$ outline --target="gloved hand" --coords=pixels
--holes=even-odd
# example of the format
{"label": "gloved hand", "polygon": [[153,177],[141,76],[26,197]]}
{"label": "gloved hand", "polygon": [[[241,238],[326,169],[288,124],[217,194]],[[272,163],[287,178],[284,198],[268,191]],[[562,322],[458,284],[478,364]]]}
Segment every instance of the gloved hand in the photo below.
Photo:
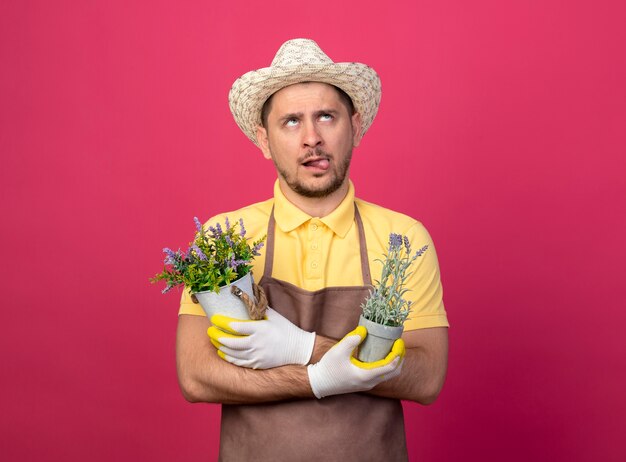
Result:
{"label": "gloved hand", "polygon": [[212,326],[207,331],[212,343],[218,350],[218,355],[223,359],[235,365],[256,369],[266,369],[291,364],[307,365],[311,357],[315,341],[315,333],[305,331],[296,326],[273,309],[268,307],[263,320],[241,320],[219,315],[215,315],[211,317]]}
{"label": "gloved hand", "polygon": [[310,383],[313,392],[318,399],[332,395],[370,390],[383,381],[396,377],[400,374],[405,354],[405,346],[403,340],[399,339],[394,342],[391,352],[383,359],[375,362],[362,362],[352,356],[353,351],[363,341],[367,334],[367,328],[360,326],[347,335],[327,352],[318,363],[309,365],[307,369]]}

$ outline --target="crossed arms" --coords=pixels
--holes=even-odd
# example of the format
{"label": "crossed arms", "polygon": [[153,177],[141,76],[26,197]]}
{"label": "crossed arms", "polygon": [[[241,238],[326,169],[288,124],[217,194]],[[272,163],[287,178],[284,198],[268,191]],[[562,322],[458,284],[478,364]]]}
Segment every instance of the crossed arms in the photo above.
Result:
{"label": "crossed arms", "polygon": [[[230,404],[248,404],[298,398],[313,398],[314,394],[310,384],[306,366],[288,365],[262,370],[236,366],[220,358],[207,335],[207,330],[211,324],[205,316],[180,315],[177,332],[176,353],[178,378],[183,395],[189,402],[206,402]],[[396,377],[382,382],[367,392],[380,396],[417,402],[426,405],[435,401],[444,383],[447,368],[448,340],[447,327],[438,327],[405,332],[403,337],[406,347],[406,353],[400,374]],[[317,335],[310,363],[317,363],[336,342],[330,339]]]}

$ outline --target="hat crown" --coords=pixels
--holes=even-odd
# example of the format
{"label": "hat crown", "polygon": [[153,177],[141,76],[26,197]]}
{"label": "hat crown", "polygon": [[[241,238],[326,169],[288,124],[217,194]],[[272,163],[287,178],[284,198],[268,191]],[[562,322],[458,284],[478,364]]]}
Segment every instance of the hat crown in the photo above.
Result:
{"label": "hat crown", "polygon": [[316,42],[310,39],[293,39],[286,42],[280,47],[271,64],[271,67],[289,67],[305,65],[319,65],[332,64],[333,62],[321,49]]}
{"label": "hat crown", "polygon": [[353,62],[344,62],[336,63],[323,52],[316,42],[310,39],[299,38],[287,41],[280,47],[269,67],[250,71],[238,78],[234,83],[229,93],[229,103],[232,114],[240,128],[253,143],[258,145],[257,134],[258,126],[262,124],[262,109],[264,104],[271,95],[290,85],[305,82],[321,82],[340,88],[351,98],[355,111],[361,114],[362,123],[361,136],[366,132],[372,123],[377,112],[381,97],[381,86],[379,77],[373,69],[364,64]]}

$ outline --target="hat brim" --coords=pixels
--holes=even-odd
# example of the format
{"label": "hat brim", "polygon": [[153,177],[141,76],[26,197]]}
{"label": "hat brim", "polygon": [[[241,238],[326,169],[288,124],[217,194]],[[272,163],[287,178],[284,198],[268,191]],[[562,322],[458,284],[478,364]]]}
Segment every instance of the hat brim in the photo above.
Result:
{"label": "hat brim", "polygon": [[263,104],[273,94],[283,88],[293,84],[312,81],[326,83],[338,87],[347,93],[352,100],[356,112],[361,114],[363,135],[371,125],[378,110],[381,96],[381,86],[379,77],[373,69],[366,65],[358,63],[329,63],[327,64],[303,64],[298,66],[280,67],[268,67],[246,73],[233,84],[229,94],[229,105],[234,118],[239,127],[254,144],[258,145],[256,136],[257,128],[261,123],[261,112]]}

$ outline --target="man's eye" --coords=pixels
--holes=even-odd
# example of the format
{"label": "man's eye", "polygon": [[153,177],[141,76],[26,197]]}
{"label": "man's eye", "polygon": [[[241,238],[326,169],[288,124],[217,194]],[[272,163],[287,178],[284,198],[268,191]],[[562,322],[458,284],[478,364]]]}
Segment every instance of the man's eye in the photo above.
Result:
{"label": "man's eye", "polygon": [[324,114],[320,116],[320,120],[325,121],[327,121],[332,120],[333,116],[329,114]]}
{"label": "man's eye", "polygon": [[286,126],[291,127],[295,126],[298,122],[298,120],[294,118],[290,118],[292,119],[288,119],[285,123]]}

